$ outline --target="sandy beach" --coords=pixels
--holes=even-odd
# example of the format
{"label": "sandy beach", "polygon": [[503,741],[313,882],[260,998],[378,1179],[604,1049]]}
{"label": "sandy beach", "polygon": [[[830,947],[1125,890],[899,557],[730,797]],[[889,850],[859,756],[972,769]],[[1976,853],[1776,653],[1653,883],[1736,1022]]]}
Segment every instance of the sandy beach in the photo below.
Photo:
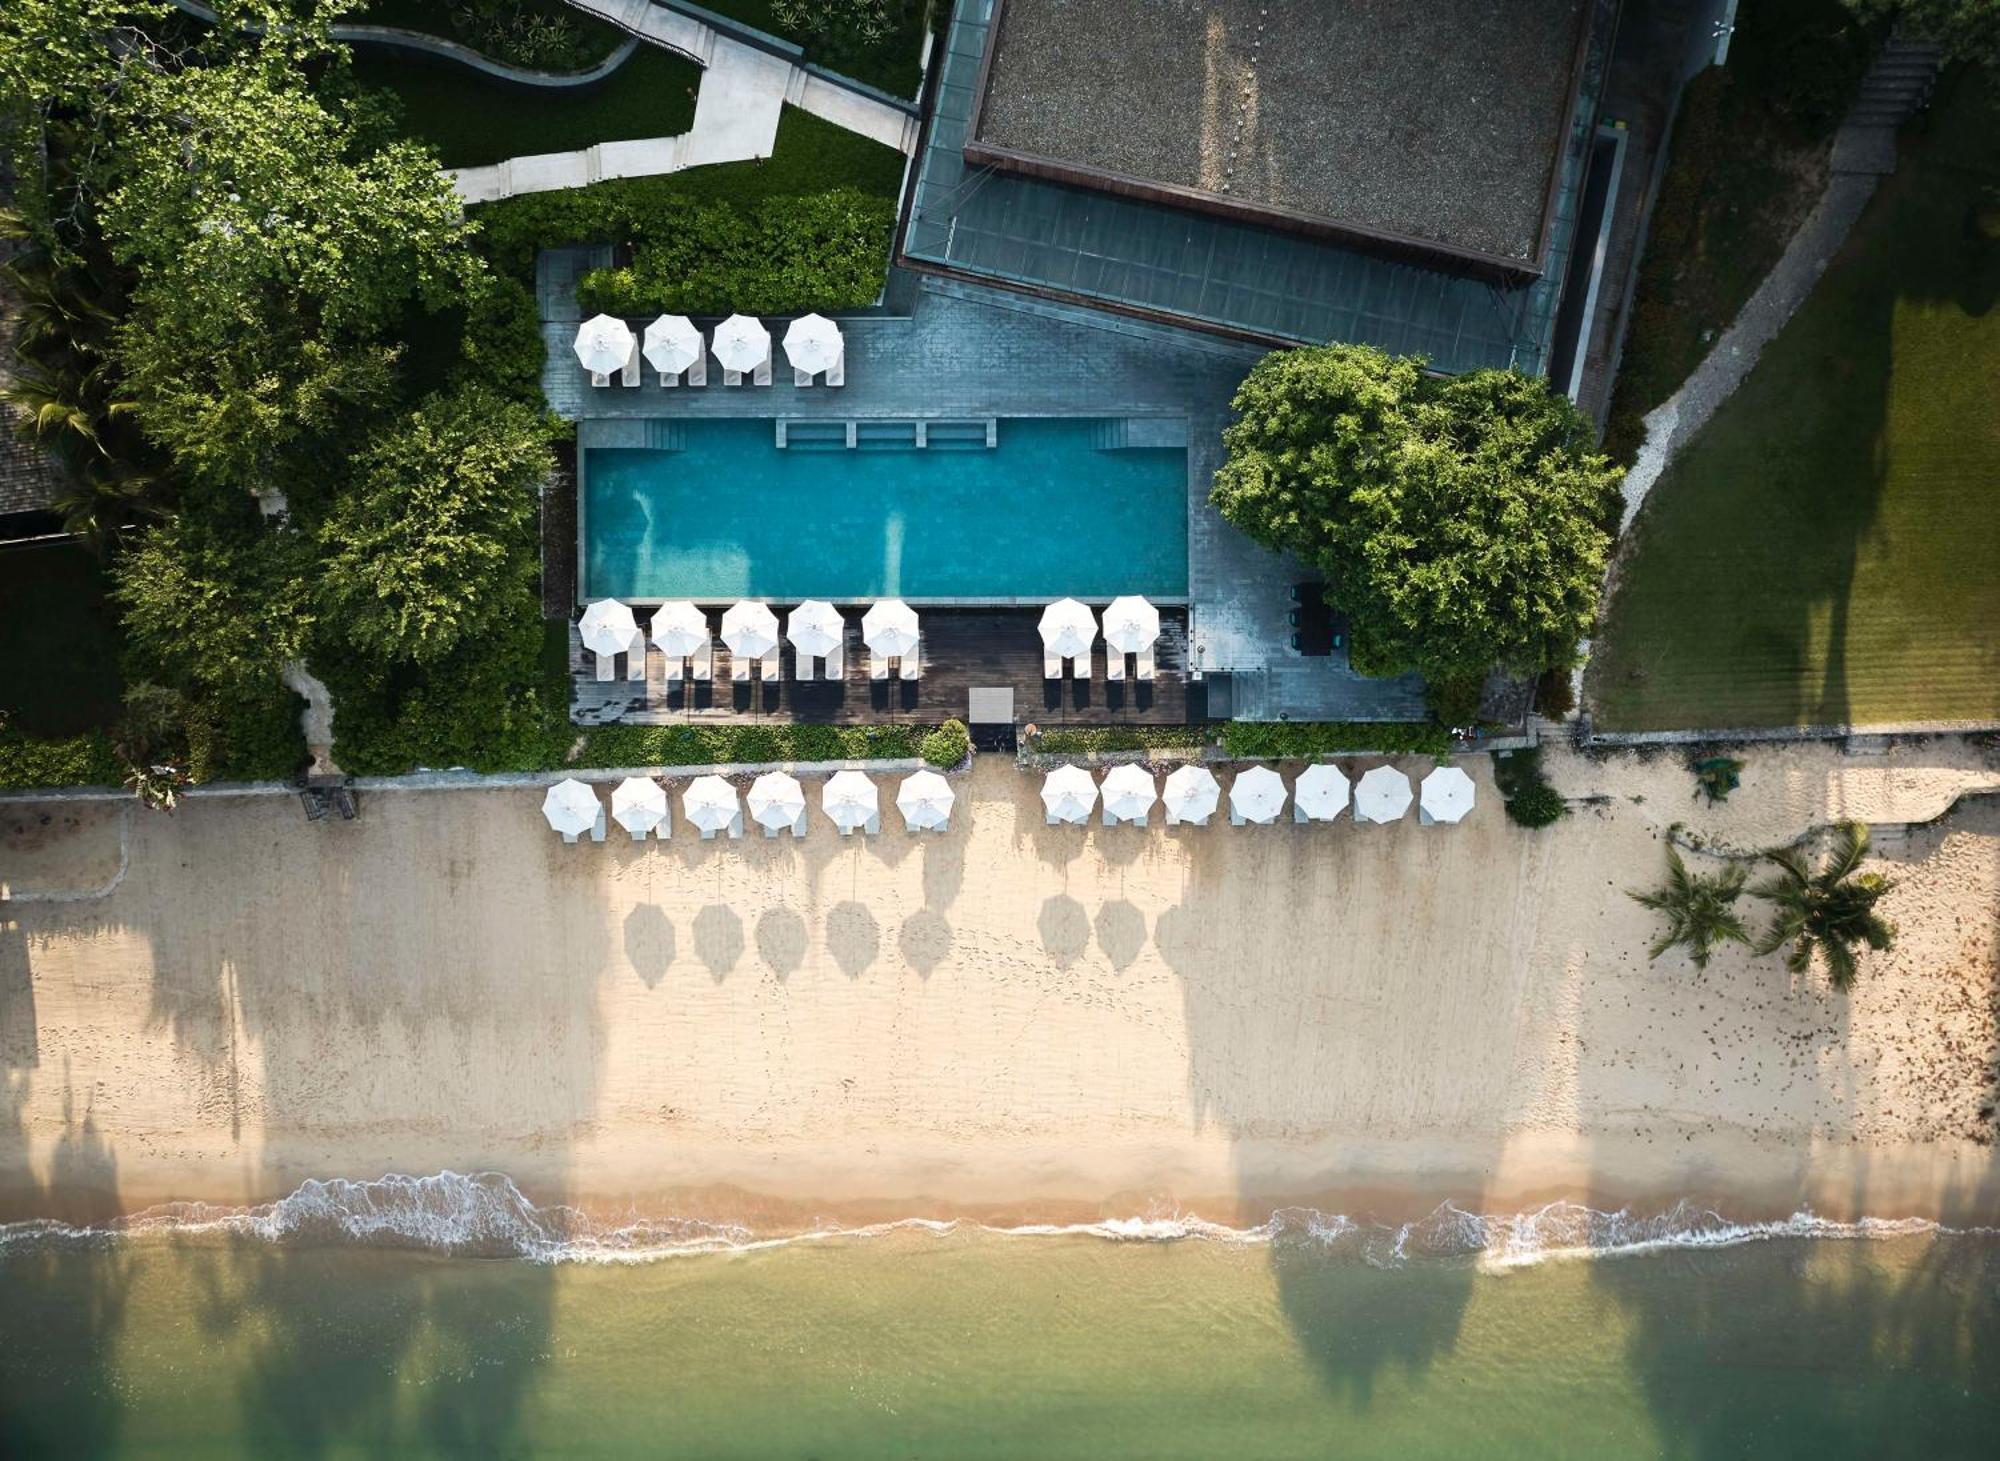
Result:
{"label": "sandy beach", "polygon": [[924,1214],[1025,1221],[1188,1213],[1242,1223],[1287,1203],[1395,1218],[1445,1200],[1498,1212],[1564,1196],[1607,1208],[1696,1198],[1736,1215],[1916,1215],[1989,1222],[2000,1209],[1993,1119],[2000,928],[2000,798],[1976,798],[1888,851],[1900,941],[1845,998],[1732,949],[1699,976],[1678,955],[1647,963],[1653,918],[1623,893],[1658,880],[1665,827],[1679,820],[1720,846],[1768,846],[1843,816],[1925,822],[2000,777],[1976,745],[1942,740],[1849,759],[1821,747],[1757,750],[1731,803],[1704,808],[1677,756],[1590,760],[1551,747],[1549,773],[1579,804],[1556,830],[1528,834],[1505,821],[1485,757],[1466,758],[1482,800],[1463,826],[1102,829],[1046,828],[1032,776],[989,756],[964,778],[948,835],[841,839],[820,819],[806,840],[700,842],[683,824],[669,843],[562,846],[527,789],[372,793],[358,823],[306,825],[290,798],[193,798],[171,819],[115,802],[0,806],[0,1217],[104,1218],[171,1200],[263,1202],[310,1178],[496,1169],[538,1201],[569,1201],[595,1214],[720,1217],[766,1228]]}

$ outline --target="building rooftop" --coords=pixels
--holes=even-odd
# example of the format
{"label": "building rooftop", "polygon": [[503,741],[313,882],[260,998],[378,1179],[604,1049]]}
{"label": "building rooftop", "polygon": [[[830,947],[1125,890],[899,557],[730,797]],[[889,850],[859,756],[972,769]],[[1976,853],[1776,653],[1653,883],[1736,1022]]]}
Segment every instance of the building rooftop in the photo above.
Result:
{"label": "building rooftop", "polygon": [[1426,0],[1421,6],[1374,0],[1004,0],[996,5],[965,152],[971,162],[1294,228],[1415,247],[1527,273],[1541,268],[1566,137],[1583,63],[1589,0]]}

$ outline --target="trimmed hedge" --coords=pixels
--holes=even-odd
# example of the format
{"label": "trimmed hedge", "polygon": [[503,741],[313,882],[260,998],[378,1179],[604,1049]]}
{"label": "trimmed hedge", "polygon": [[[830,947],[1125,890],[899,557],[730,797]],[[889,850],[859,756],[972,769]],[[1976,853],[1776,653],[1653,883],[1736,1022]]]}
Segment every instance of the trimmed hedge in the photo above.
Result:
{"label": "trimmed hedge", "polygon": [[1447,756],[1453,744],[1447,728],[1433,723],[1377,722],[1231,722],[1222,728],[1221,744],[1231,757],[1262,759],[1297,759],[1328,754],[1367,753]]}
{"label": "trimmed hedge", "polygon": [[921,756],[932,767],[949,770],[965,763],[972,752],[968,729],[963,722],[954,718],[947,720],[934,731],[924,737],[921,744]]}
{"label": "trimmed hedge", "polygon": [[1176,748],[1197,748],[1207,745],[1213,736],[1207,726],[1134,726],[1066,727],[1040,731],[1034,739],[1031,749],[1044,754],[1084,754]]}
{"label": "trimmed hedge", "polygon": [[1504,798],[1508,817],[1519,825],[1530,828],[1546,827],[1567,814],[1567,801],[1544,777],[1541,770],[1541,752],[1538,748],[1496,753],[1493,759],[1495,781]]}
{"label": "trimmed hedge", "polygon": [[125,775],[125,765],[116,753],[108,736],[95,731],[68,738],[37,738],[0,725],[0,788],[13,789],[121,785]]}
{"label": "trimmed hedge", "polygon": [[812,724],[692,725],[646,726],[620,724],[595,727],[584,733],[582,746],[572,765],[589,768],[636,766],[684,766],[877,759],[916,759],[927,735],[924,727],[893,725],[843,726]]}

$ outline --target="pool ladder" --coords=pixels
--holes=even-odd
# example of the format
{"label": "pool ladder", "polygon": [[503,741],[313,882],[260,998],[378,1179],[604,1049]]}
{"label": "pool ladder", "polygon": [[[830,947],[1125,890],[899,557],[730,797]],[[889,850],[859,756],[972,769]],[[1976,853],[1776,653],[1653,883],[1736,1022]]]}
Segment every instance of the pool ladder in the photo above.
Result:
{"label": "pool ladder", "polygon": [[778,418],[775,422],[775,445],[781,449],[829,451],[846,450],[985,450],[997,446],[997,419],[893,419],[818,420]]}

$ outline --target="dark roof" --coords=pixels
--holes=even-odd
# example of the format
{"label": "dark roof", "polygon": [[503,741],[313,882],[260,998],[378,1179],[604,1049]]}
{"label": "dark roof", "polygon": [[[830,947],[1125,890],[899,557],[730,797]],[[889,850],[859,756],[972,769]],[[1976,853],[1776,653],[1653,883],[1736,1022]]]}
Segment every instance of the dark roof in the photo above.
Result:
{"label": "dark roof", "polygon": [[1586,0],[1085,0],[1003,0],[996,8],[967,153],[974,161],[1290,226],[1399,241],[1530,273],[1538,268],[1582,52]]}
{"label": "dark roof", "polygon": [[[18,438],[13,432],[11,419],[0,420],[0,515],[45,510],[51,505],[57,486],[55,474],[47,457]],[[11,416],[11,408],[0,407],[0,415]]]}

